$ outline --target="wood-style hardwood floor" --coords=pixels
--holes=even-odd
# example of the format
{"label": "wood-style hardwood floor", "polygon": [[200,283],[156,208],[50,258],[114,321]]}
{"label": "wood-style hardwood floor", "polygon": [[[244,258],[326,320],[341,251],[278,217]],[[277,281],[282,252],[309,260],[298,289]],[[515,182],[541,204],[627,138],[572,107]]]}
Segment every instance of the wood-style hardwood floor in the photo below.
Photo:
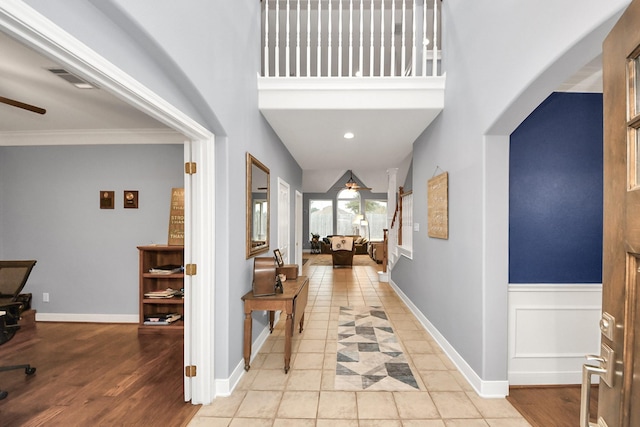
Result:
{"label": "wood-style hardwood floor", "polygon": [[200,407],[183,401],[183,335],[137,335],[137,325],[124,324],[39,323],[36,327],[21,329],[13,339],[0,347],[0,365],[30,363],[38,369],[34,376],[26,376],[24,370],[0,372],[0,389],[10,392],[8,397],[0,401],[0,423],[3,427],[24,426],[186,426]]}
{"label": "wood-style hardwood floor", "polygon": [[[523,416],[534,427],[577,427],[580,423],[580,385],[574,386],[524,387],[511,387],[507,399]],[[591,393],[590,414],[596,414],[598,389],[595,385]]]}

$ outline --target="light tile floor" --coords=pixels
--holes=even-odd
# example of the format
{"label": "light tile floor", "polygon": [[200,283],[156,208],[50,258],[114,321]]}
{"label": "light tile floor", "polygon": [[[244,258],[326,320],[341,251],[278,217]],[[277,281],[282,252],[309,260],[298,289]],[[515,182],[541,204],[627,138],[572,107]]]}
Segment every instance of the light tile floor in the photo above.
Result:
{"label": "light tile floor", "polygon": [[[250,371],[246,372],[230,397],[218,397],[211,405],[202,407],[190,423],[189,427],[216,426],[331,427],[524,427],[530,426],[506,399],[483,399],[478,396],[433,339],[424,329],[388,283],[378,282],[379,265],[334,269],[330,266],[315,266],[311,260],[303,268],[303,274],[309,277],[309,298],[305,316],[305,327],[303,333],[294,335],[291,370],[285,375],[283,368],[284,339],[283,320],[278,324],[252,362]],[[333,388],[336,364],[336,350],[338,315],[340,306],[366,306],[383,306],[401,343],[422,391],[389,392],[379,391],[337,391]]]}

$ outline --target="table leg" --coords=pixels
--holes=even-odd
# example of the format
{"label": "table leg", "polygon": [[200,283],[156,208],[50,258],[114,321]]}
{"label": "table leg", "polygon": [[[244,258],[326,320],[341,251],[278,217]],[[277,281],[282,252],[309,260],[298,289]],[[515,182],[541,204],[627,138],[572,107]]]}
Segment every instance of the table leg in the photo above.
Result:
{"label": "table leg", "polygon": [[270,332],[271,334],[274,328],[274,325],[275,311],[269,311],[269,322]]}
{"label": "table leg", "polygon": [[299,333],[302,333],[303,331],[304,319],[305,313],[303,312],[300,319],[299,328]]}
{"label": "table leg", "polygon": [[284,359],[285,365],[284,370],[285,368],[285,373],[288,373],[290,367],[291,351],[291,347],[293,324],[293,313],[289,312],[291,313],[287,313],[286,323],[285,328],[285,350]]}
{"label": "table leg", "polygon": [[244,368],[247,372],[250,368],[251,346],[252,345],[251,341],[252,335],[252,318],[251,311],[247,312],[249,313],[245,313],[244,328],[244,354],[245,366]]}

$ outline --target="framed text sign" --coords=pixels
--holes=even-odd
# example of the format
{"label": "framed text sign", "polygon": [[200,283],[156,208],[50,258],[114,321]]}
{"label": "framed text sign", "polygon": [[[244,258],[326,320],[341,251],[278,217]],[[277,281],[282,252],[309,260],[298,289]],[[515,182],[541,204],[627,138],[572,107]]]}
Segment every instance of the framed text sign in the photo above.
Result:
{"label": "framed text sign", "polygon": [[428,236],[443,239],[448,239],[448,173],[445,172],[432,178],[428,182]]}
{"label": "framed text sign", "polygon": [[184,188],[172,188],[171,196],[170,215],[168,239],[168,245],[184,245]]}

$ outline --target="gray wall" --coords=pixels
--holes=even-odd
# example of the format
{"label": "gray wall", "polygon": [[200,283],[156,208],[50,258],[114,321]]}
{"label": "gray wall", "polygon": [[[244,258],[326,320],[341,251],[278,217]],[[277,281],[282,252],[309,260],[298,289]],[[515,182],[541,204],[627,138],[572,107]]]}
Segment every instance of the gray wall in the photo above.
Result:
{"label": "gray wall", "polygon": [[412,191],[413,189],[413,160],[412,160],[409,168],[407,176],[405,180],[403,188],[405,192]]}
{"label": "gray wall", "polygon": [[[500,0],[492,2],[443,2],[443,62],[447,77],[444,110],[414,144],[412,188],[415,195],[426,195],[426,183],[438,166],[449,173],[449,240],[428,238],[426,225],[413,235],[413,260],[402,259],[391,273],[391,278],[422,312],[482,380],[507,380],[507,303],[508,269],[506,245],[508,230],[508,136],[526,116],[562,82],[599,53],[604,36],[627,1],[602,2],[591,0],[584,2],[562,0],[543,6],[537,1],[521,1],[515,9],[511,1]],[[414,218],[427,218],[426,196],[414,198]]]}
{"label": "gray wall", "polygon": [[[216,134],[215,150],[216,184],[216,259],[215,320],[216,378],[227,378],[242,360],[243,320],[241,296],[251,288],[253,260],[245,260],[245,153],[249,152],[271,169],[271,188],[275,190],[278,176],[291,186],[290,219],[294,218],[294,194],[302,185],[302,171],[261,115],[257,107],[257,75],[260,69],[260,2],[253,0],[222,1],[192,0],[186,4],[168,0],[134,2],[122,0],[71,0],[63,2],[51,2],[44,0],[26,0],[30,5]],[[276,239],[277,199],[272,191],[271,216],[271,250]],[[267,323],[263,315],[254,324],[257,330]],[[294,230],[292,224],[290,247],[294,247]]]}
{"label": "gray wall", "polygon": [[[0,259],[36,259],[37,263],[24,290],[34,294],[33,307],[41,313],[113,314],[138,315],[138,253],[136,246],[154,243],[167,244],[171,187],[183,187],[183,145],[113,145],[109,146],[90,146],[0,147]],[[139,209],[123,209],[123,190],[139,190]],[[99,209],[100,190],[115,190],[115,209]],[[42,292],[50,293],[50,303],[42,303]]]}

